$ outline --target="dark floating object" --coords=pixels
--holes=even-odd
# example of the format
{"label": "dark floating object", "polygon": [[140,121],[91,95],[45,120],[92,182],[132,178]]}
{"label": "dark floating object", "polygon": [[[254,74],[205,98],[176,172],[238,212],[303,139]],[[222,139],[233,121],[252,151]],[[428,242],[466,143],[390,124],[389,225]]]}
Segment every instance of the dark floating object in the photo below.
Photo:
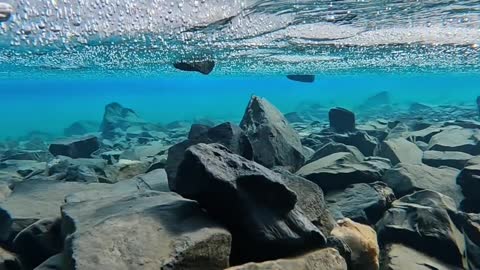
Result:
{"label": "dark floating object", "polygon": [[198,72],[207,75],[212,72],[215,66],[215,62],[210,60],[206,60],[208,61],[188,62],[178,62],[173,65],[177,69],[184,71]]}
{"label": "dark floating object", "polygon": [[315,80],[315,75],[287,75],[287,78],[291,80],[300,82],[309,83],[313,83]]}

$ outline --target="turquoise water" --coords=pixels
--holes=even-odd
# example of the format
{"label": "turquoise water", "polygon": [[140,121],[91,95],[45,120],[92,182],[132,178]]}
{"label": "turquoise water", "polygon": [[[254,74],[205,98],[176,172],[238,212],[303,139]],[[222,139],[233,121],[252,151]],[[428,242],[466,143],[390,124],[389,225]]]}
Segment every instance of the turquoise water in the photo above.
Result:
{"label": "turquoise water", "polygon": [[240,121],[251,94],[265,97],[285,113],[294,111],[303,104],[316,103],[327,107],[340,106],[353,109],[367,98],[381,91],[389,91],[393,102],[406,106],[413,102],[421,102],[433,105],[450,104],[464,104],[474,106],[476,97],[479,93],[480,78],[479,74],[459,74],[453,73],[427,74],[388,74],[317,76],[315,83],[307,84],[288,80],[283,76],[222,76],[184,75],[168,76],[147,80],[109,79],[97,80],[8,80],[0,81],[0,112],[1,137],[18,137],[32,131],[48,132],[58,136],[63,135],[63,129],[78,120],[89,120],[101,122],[105,105],[111,102],[117,102],[134,110],[147,121],[165,124],[178,120],[190,121],[201,118],[207,118],[217,121]]}

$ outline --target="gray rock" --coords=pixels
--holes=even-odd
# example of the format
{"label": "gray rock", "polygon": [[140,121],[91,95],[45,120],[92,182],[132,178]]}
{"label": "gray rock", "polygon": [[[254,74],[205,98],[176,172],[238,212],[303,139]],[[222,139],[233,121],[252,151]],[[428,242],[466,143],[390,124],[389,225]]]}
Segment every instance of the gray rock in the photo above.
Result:
{"label": "gray rock", "polygon": [[210,129],[206,132],[201,134],[197,134],[194,138],[181,142],[173,146],[168,149],[168,155],[166,165],[166,170],[171,184],[170,189],[175,192],[175,180],[177,168],[183,159],[185,150],[192,145],[200,143],[220,143],[235,153],[240,155],[248,159],[253,159],[253,152],[251,143],[244,131],[236,125],[230,122],[226,122]]}
{"label": "gray rock", "polygon": [[365,156],[374,156],[374,151],[378,144],[378,141],[373,137],[369,135],[363,131],[355,131],[357,132],[352,132],[345,134],[336,134],[332,139],[336,142],[357,147]]}
{"label": "gray rock", "polygon": [[8,251],[0,247],[0,269],[5,270],[22,270],[24,269],[20,261],[15,254]]}
{"label": "gray rock", "polygon": [[134,146],[130,149],[126,150],[120,155],[120,159],[135,160],[142,160],[146,158],[155,156],[161,154],[166,153],[169,147],[160,142],[153,142],[147,145],[142,145]]}
{"label": "gray rock", "polygon": [[73,158],[90,158],[93,152],[99,149],[99,143],[97,137],[93,136],[86,136],[86,137],[66,139],[54,142],[55,143],[50,144],[49,149],[50,153],[55,156],[61,155],[66,156]]}
{"label": "gray rock", "polygon": [[80,135],[84,135],[90,133],[97,132],[99,129],[100,124],[98,122],[92,121],[82,120],[84,121],[77,121],[73,123],[68,127],[64,129],[64,135],[67,137],[75,136]]}
{"label": "gray rock", "polygon": [[332,108],[329,112],[329,116],[330,128],[337,132],[341,133],[354,131],[355,129],[355,117],[354,113],[348,110],[343,108],[338,107],[336,108]]}
{"label": "gray rock", "polygon": [[426,253],[446,263],[460,268],[465,267],[463,255],[466,251],[464,238],[461,232],[456,226],[450,217],[449,212],[455,211],[455,204],[452,199],[439,193],[432,191],[420,191],[411,195],[403,197],[392,204],[392,208],[388,209],[383,217],[376,225],[379,241],[384,244],[395,243],[401,243]]}
{"label": "gray rock", "polygon": [[415,249],[401,244],[388,244],[384,249],[381,265],[381,269],[396,270],[404,270],[408,269],[423,270],[460,270],[464,268],[456,266],[445,263],[440,260]]}
{"label": "gray rock", "polygon": [[471,155],[480,155],[480,130],[466,129],[461,128],[453,126],[453,127],[446,129],[432,137],[429,143],[429,150],[442,151],[454,151],[467,153]]}
{"label": "gray rock", "polygon": [[235,264],[251,261],[259,261],[280,258],[325,245],[326,239],[322,232],[309,220],[297,204],[298,200],[296,194],[284,184],[280,175],[254,162],[233,153],[220,144],[198,144],[187,149],[185,153],[185,158],[179,167],[176,182],[176,191],[183,196],[198,201],[203,208],[214,218],[224,223],[232,234],[233,240],[231,262]]}
{"label": "gray rock", "polygon": [[363,154],[354,146],[342,144],[342,143],[331,142],[326,144],[316,151],[313,155],[306,163],[306,164],[311,163],[315,161],[335,153],[342,152],[348,152],[353,154],[357,160],[361,161],[365,158]]}
{"label": "gray rock", "polygon": [[32,176],[42,174],[46,171],[47,167],[47,163],[29,160],[7,160],[0,163],[0,174],[6,174],[13,179],[4,179],[8,182],[15,182],[12,180],[17,179],[28,178]]}
{"label": "gray rock", "polygon": [[248,105],[242,120],[240,126],[246,133],[252,143],[254,156],[255,161],[269,168],[277,166],[287,167],[290,171],[295,171],[303,165],[305,158],[304,158],[302,145],[299,136],[296,132],[289,124],[280,111],[279,111],[265,99],[253,95]]}
{"label": "gray rock", "polygon": [[447,151],[424,151],[422,161],[426,164],[433,167],[438,167],[445,166],[454,168],[459,169],[463,169],[468,160],[474,157],[469,154],[463,152]]}
{"label": "gray rock", "polygon": [[390,168],[389,162],[381,159],[367,159],[363,161],[359,160],[351,153],[340,152],[325,157],[303,166],[296,174],[316,183],[325,191],[329,191],[335,189],[341,189],[356,183],[367,183],[379,181],[385,171]]}
{"label": "gray rock", "polygon": [[420,164],[422,163],[422,159],[423,153],[415,144],[410,142],[405,139],[401,138],[394,139],[389,139],[382,142],[379,147],[376,151],[376,155],[381,157],[388,158],[392,163],[393,166],[399,163]]}
{"label": "gray rock", "polygon": [[354,184],[342,191],[333,191],[328,193],[325,197],[329,208],[337,221],[346,217],[363,224],[374,224],[381,218],[383,214],[390,206],[395,199],[393,191],[382,182],[377,182],[368,184],[362,183],[358,184]]}
{"label": "gray rock", "polygon": [[230,233],[209,219],[205,213],[196,203],[182,198],[174,193],[167,193],[149,191],[77,203],[68,203],[62,207],[63,229],[68,236],[65,245],[66,262],[71,269],[182,269],[223,269],[229,266],[229,259],[231,239]]}
{"label": "gray rock", "polygon": [[198,72],[202,74],[206,75],[210,74],[213,70],[215,66],[215,62],[211,60],[204,60],[202,61],[181,62],[174,63],[174,67],[177,69],[184,71],[194,72]]}
{"label": "gray rock", "polygon": [[65,270],[64,267],[64,255],[62,254],[58,254],[51,257],[45,261],[40,265],[35,268],[34,270]]}
{"label": "gray rock", "polygon": [[475,157],[468,161],[463,169],[461,170],[456,179],[456,183],[461,186],[462,193],[465,195],[466,200],[464,204],[465,211],[474,212],[480,212],[480,157]]}
{"label": "gray rock", "polygon": [[52,256],[62,251],[63,245],[63,239],[61,235],[61,220],[58,218],[49,218],[47,219],[43,219],[36,222],[23,230],[17,235],[13,241],[13,247],[16,253],[19,254],[21,260],[24,266],[28,266],[28,268],[34,268],[39,265]]}
{"label": "gray rock", "polygon": [[459,171],[453,168],[446,167],[436,168],[423,164],[405,164],[401,163],[389,170],[384,174],[382,179],[388,186],[392,188],[398,198],[419,190],[432,190],[448,196],[454,199],[458,206],[463,199],[460,187],[456,183],[456,176],[458,175]]}
{"label": "gray rock", "polygon": [[46,162],[53,157],[51,155],[48,151],[42,150],[9,150],[4,152],[3,152],[0,158],[0,161],[11,160],[31,160],[41,162]]}

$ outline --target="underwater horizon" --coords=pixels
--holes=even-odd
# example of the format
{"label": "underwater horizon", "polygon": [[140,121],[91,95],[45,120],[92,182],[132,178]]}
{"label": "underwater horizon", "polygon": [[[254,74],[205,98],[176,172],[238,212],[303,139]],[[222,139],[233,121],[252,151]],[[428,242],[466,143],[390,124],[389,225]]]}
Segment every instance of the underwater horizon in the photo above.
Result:
{"label": "underwater horizon", "polygon": [[329,0],[0,0],[0,270],[462,270],[480,270],[480,2],[476,0]]}

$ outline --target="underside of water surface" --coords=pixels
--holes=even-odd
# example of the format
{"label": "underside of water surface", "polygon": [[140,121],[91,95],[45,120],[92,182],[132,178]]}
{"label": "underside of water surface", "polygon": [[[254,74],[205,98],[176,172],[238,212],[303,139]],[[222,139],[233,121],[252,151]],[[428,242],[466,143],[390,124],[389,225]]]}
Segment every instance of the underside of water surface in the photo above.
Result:
{"label": "underside of water surface", "polygon": [[224,270],[480,270],[480,1],[471,0],[378,0],[40,0],[0,0],[0,269],[11,270]]}

